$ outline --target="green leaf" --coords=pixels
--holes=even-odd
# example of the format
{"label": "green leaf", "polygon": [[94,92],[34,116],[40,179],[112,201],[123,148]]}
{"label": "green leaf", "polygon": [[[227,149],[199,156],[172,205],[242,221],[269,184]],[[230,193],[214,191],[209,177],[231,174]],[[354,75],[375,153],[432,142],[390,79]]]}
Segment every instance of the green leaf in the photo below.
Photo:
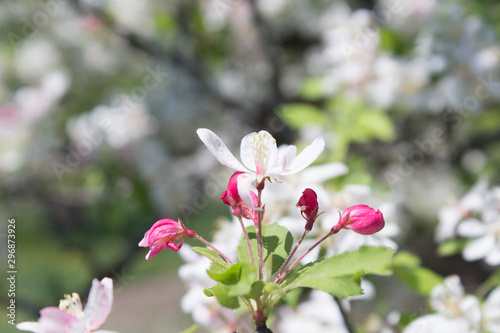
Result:
{"label": "green leaf", "polygon": [[394,256],[392,262],[392,267],[399,266],[413,268],[419,267],[421,265],[421,261],[419,257],[409,252],[405,251],[398,251]]}
{"label": "green leaf", "polygon": [[228,296],[243,296],[251,293],[253,283],[257,280],[257,270],[252,264],[239,262],[225,269],[221,269],[220,267],[212,265],[209,270],[207,270],[208,275],[214,280],[224,285],[226,291]]}
{"label": "green leaf", "polygon": [[385,51],[398,55],[402,55],[408,50],[410,49],[408,40],[403,34],[387,28],[383,27],[379,30],[380,44],[380,48]]}
{"label": "green leaf", "polygon": [[214,263],[224,268],[228,267],[229,265],[217,252],[211,249],[202,247],[193,247],[192,249],[197,253],[206,257],[212,261]]}
{"label": "green leaf", "polygon": [[392,263],[392,267],[396,276],[400,280],[413,290],[422,295],[428,296],[433,288],[438,284],[443,283],[443,277],[429,269],[420,266],[421,263],[420,258],[406,251],[400,251],[395,255]]}
{"label": "green leaf", "polygon": [[239,262],[227,268],[222,270],[218,270],[212,269],[207,270],[208,275],[214,280],[225,284],[234,284],[238,282],[240,278],[241,269],[242,263]]}
{"label": "green leaf", "polygon": [[200,326],[199,324],[196,324],[187,329],[179,333],[192,333],[196,331]]}
{"label": "green leaf", "polygon": [[308,99],[317,99],[321,98],[326,95],[325,94],[323,87],[322,88],[323,78],[321,77],[311,77],[313,78],[308,78],[303,81],[300,90],[300,95],[305,98]]}
{"label": "green leaf", "polygon": [[210,288],[204,289],[204,292],[206,296],[210,297],[214,296],[216,297],[218,302],[223,306],[232,309],[237,309],[239,306],[239,302],[238,297],[228,295],[228,287],[219,283],[219,284],[216,285]]}
{"label": "green leaf", "polygon": [[498,131],[498,124],[500,121],[500,114],[497,109],[488,109],[480,113],[475,117],[471,119],[474,128],[476,132],[481,133],[490,133]]}
{"label": "green leaf", "polygon": [[241,264],[240,270],[240,274],[238,282],[236,284],[228,286],[228,296],[242,296],[246,295],[251,294],[253,285],[257,279],[257,270],[251,264],[245,263]]}
{"label": "green leaf", "polygon": [[384,247],[362,246],[357,250],[343,253],[314,263],[295,273],[292,277],[285,279],[284,283],[286,291],[299,287],[308,287],[324,291],[338,297],[344,297],[357,295],[361,294],[360,277],[366,274],[390,275],[392,272],[389,266],[394,252],[391,248]]}
{"label": "green leaf", "polygon": [[280,113],[282,118],[286,124],[295,129],[301,129],[305,124],[312,123],[324,123],[327,119],[326,114],[319,109],[311,105],[307,104],[295,103],[297,104],[288,104],[284,106]]}
{"label": "green leaf", "polygon": [[367,141],[372,138],[375,138],[384,141],[390,141],[395,137],[395,133],[394,126],[391,119],[385,114],[381,112],[377,111],[366,111],[358,120],[359,132],[365,134],[366,138],[365,140]]}
{"label": "green leaf", "polygon": [[[262,228],[263,258],[264,262],[271,260],[271,275],[277,272],[286,259],[291,250],[293,242],[293,237],[290,232],[286,228],[274,223],[263,227]],[[238,259],[243,263],[251,263],[248,247],[244,237],[243,236],[237,248]],[[254,226],[248,226],[247,231],[251,245],[256,269],[258,262],[258,255],[256,235]]]}
{"label": "green leaf", "polygon": [[256,299],[262,296],[266,284],[264,281],[260,280],[254,282],[251,289],[251,294],[254,299]]}
{"label": "green leaf", "polygon": [[213,262],[210,265],[208,271],[207,269],[207,273],[210,277],[213,273],[214,276],[218,276],[218,275],[223,273],[227,268],[224,268],[218,265]]}
{"label": "green leaf", "polygon": [[469,242],[469,240],[463,239],[454,239],[445,242],[441,244],[438,248],[438,254],[441,256],[446,257],[444,256],[449,256],[461,253],[466,246]]}

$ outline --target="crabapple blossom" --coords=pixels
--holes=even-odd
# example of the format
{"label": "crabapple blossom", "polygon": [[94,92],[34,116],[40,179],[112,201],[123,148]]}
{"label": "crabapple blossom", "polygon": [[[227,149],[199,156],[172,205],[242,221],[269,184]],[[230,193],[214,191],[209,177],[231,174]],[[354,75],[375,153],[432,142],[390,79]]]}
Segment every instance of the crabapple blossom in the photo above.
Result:
{"label": "crabapple blossom", "polygon": [[224,143],[216,134],[209,130],[204,128],[199,128],[196,132],[201,140],[220,163],[235,170],[245,172],[239,176],[237,185],[239,194],[247,206],[254,208],[251,194],[251,185],[255,180],[258,186],[266,179],[298,173],[314,162],[324,148],[325,143],[322,137],[317,138],[298,155],[296,146],[292,145],[285,145],[278,148],[276,144],[276,140],[268,132],[263,130],[258,133],[252,133],[245,136],[241,142],[240,155],[242,163],[237,160]]}
{"label": "crabapple blossom", "polygon": [[196,234],[195,232],[186,228],[180,220],[176,221],[169,219],[161,219],[154,224],[145,234],[143,238],[138,245],[142,247],[150,247],[150,250],[146,256],[147,260],[159,253],[167,248],[177,252],[181,247],[185,236],[192,238],[194,238]]}
{"label": "crabapple blossom", "polygon": [[60,301],[59,307],[49,307],[43,308],[40,312],[40,317],[37,322],[23,322],[16,325],[16,329],[38,333],[88,333],[92,332],[99,333],[114,333],[110,331],[96,330],[104,324],[111,310],[113,301],[113,281],[109,278],[104,278],[100,281],[94,278],[89,294],[87,304],[83,310],[80,297],[76,292],[69,295],[65,295],[64,299]]}
{"label": "crabapple blossom", "polygon": [[332,231],[337,232],[343,228],[350,229],[362,235],[371,235],[381,230],[385,225],[383,215],[380,210],[376,210],[366,205],[356,205],[348,208],[342,213],[338,223],[332,229]]}
{"label": "crabapple blossom", "polygon": [[463,250],[463,256],[465,260],[472,261],[482,259],[489,265],[495,266],[500,264],[500,242],[499,238],[500,222],[500,187],[493,187],[486,192],[483,197],[483,209],[471,217],[464,220],[458,225],[457,232],[461,237],[473,239]]}

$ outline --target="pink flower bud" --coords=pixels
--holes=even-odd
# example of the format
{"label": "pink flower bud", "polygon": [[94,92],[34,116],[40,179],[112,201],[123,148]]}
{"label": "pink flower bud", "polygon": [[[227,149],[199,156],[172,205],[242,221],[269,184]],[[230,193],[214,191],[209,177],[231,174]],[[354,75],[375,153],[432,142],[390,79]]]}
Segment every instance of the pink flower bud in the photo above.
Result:
{"label": "pink flower bud", "polygon": [[227,205],[229,205],[232,209],[232,214],[236,216],[241,215],[241,210],[242,200],[238,192],[237,183],[237,179],[240,174],[244,173],[240,171],[236,171],[231,177],[228,184],[227,189],[221,196],[221,200]]}
{"label": "pink flower bud", "polygon": [[317,195],[314,190],[308,188],[304,190],[302,195],[296,205],[301,210],[301,214],[306,220],[305,229],[310,231],[312,228],[314,223],[318,216],[318,208]]}
{"label": "pink flower bud", "polygon": [[366,205],[356,205],[348,208],[341,214],[339,221],[332,229],[334,232],[338,232],[342,228],[350,229],[360,234],[367,235],[373,234],[381,230],[386,225],[382,213],[378,210],[376,210]]}
{"label": "pink flower bud", "polygon": [[186,228],[180,220],[176,221],[169,219],[162,219],[153,224],[153,226],[145,233],[144,237],[138,245],[142,247],[150,247],[150,250],[146,256],[147,260],[167,248],[177,252],[181,247],[185,236],[192,238],[194,238],[196,234],[195,232]]}
{"label": "pink flower bud", "polygon": [[[253,220],[254,222],[257,220],[258,216],[255,210],[247,206],[243,201],[238,192],[238,177],[245,172],[237,171],[231,177],[229,181],[227,189],[221,196],[221,200],[232,208],[231,214],[235,216],[242,216],[247,219]],[[258,206],[258,197],[254,192],[250,192],[254,206]]]}

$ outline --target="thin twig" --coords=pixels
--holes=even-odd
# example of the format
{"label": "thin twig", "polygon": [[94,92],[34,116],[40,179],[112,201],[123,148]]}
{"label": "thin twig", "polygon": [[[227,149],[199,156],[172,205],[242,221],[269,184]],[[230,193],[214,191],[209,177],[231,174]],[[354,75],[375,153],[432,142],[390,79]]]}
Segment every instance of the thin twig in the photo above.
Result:
{"label": "thin twig", "polygon": [[284,270],[295,253],[298,248],[309,231],[310,230],[305,230],[303,234],[292,251],[290,253],[286,260],[280,269],[277,275],[278,279],[280,277]]}
{"label": "thin twig", "polygon": [[355,333],[355,330],[352,323],[351,322],[348,314],[345,310],[339,298],[335,297],[334,298],[337,304],[343,318],[344,323],[346,328],[349,333]]}
{"label": "thin twig", "polygon": [[222,257],[230,264],[232,264],[232,261],[226,256],[216,248],[210,243],[197,234],[195,234],[196,239],[197,239],[202,242],[206,245],[213,249],[215,251]]}
{"label": "thin twig", "polygon": [[275,281],[275,283],[277,283],[281,282],[286,275],[306,256],[308,254],[317,246],[321,243],[326,239],[335,233],[332,229],[329,233],[324,236],[318,241],[313,245],[286,270],[282,275],[277,277]]}

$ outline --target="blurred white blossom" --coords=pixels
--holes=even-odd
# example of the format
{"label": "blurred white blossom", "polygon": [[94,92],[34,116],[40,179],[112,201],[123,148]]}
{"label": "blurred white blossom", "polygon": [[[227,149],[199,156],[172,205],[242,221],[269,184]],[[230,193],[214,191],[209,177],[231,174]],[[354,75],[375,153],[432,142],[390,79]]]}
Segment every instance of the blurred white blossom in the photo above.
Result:
{"label": "blurred white blossom", "polygon": [[124,148],[131,143],[144,137],[152,132],[155,128],[155,124],[152,116],[148,113],[147,108],[143,102],[133,100],[123,95],[122,98],[118,99],[111,105],[101,105],[97,106],[90,111],[82,114],[68,124],[67,129],[68,133],[75,143],[86,141],[91,141],[93,136],[96,140],[95,147],[101,143],[102,139],[113,148],[118,149]]}
{"label": "blurred white blossom", "polygon": [[440,220],[435,232],[435,237],[438,242],[442,242],[458,238],[470,239],[470,241],[463,250],[463,256],[466,261],[473,261],[483,259],[490,265],[495,266],[500,264],[500,240],[498,235],[500,228],[500,188],[496,187],[488,188],[488,184],[486,180],[482,178],[455,206],[447,206],[442,208],[439,213]]}
{"label": "blurred white blossom", "polygon": [[286,306],[279,308],[278,313],[280,320],[278,326],[280,332],[293,333],[311,332],[318,333],[330,333],[332,332],[345,333],[349,332],[345,327],[342,315],[337,304],[332,296],[320,291],[312,290],[307,300],[300,303],[294,310],[290,307]]}
{"label": "blurred white blossom", "polygon": [[446,278],[443,284],[438,285],[432,290],[430,298],[430,304],[435,313],[422,316],[414,320],[405,328],[404,333],[419,333],[462,332],[466,333],[497,332],[500,327],[500,288],[495,288],[487,297],[483,305],[475,296],[465,294],[464,289],[458,276],[454,275]]}

